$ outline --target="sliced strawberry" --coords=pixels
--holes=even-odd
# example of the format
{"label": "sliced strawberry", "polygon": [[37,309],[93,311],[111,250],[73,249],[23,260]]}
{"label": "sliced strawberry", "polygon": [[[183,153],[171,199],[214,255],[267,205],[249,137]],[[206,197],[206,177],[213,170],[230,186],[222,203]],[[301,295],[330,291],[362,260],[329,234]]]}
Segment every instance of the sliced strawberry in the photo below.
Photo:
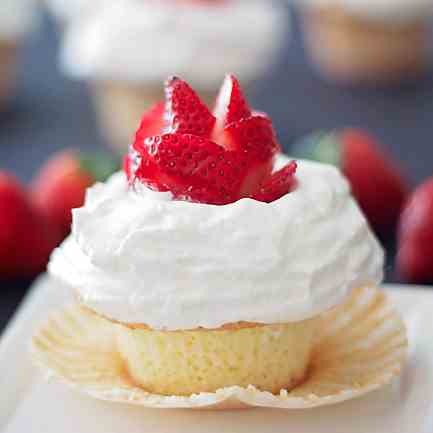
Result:
{"label": "sliced strawberry", "polygon": [[133,176],[132,167],[130,154],[129,153],[123,157],[123,169],[128,179],[132,177]]}
{"label": "sliced strawberry", "polygon": [[269,203],[273,201],[277,200],[291,191],[295,184],[295,175],[297,168],[297,163],[293,160],[283,168],[271,175],[261,186],[258,192],[252,194],[251,198],[260,201]]}
{"label": "sliced strawberry", "polygon": [[166,125],[165,116],[165,103],[166,102],[162,101],[157,103],[147,111],[144,114],[142,118],[141,123],[137,132],[137,136],[143,139],[147,137],[156,135],[160,134]]}
{"label": "sliced strawberry", "polygon": [[[219,121],[213,116],[188,84],[177,78],[173,78],[166,83],[167,101],[165,115],[166,124],[162,121],[161,106],[144,118],[125,164],[125,171],[132,186],[137,181],[159,191],[172,191],[174,198],[212,204],[226,204],[255,194],[264,180],[271,177],[275,155],[280,149],[271,121],[266,115],[251,112],[235,77],[228,76],[220,93],[215,112]],[[158,131],[153,136],[149,136],[149,131]],[[165,132],[162,125],[167,125]]]}
{"label": "sliced strawberry", "polygon": [[212,140],[220,144],[229,150],[236,150],[254,148],[263,152],[263,159],[272,157],[279,148],[273,128],[270,120],[265,114],[257,112],[252,112],[243,94],[238,81],[233,75],[228,75],[226,78],[218,97],[214,113],[217,119],[214,129],[211,136]]}
{"label": "sliced strawberry", "polygon": [[281,149],[271,122],[269,118],[260,116],[251,117],[232,123],[225,128],[222,141],[226,149],[242,153],[252,161],[251,166],[251,172],[244,190],[248,195],[256,191],[258,187],[265,179],[271,175],[274,163],[274,157]]}
{"label": "sliced strawberry", "polygon": [[256,181],[251,182],[251,178],[257,175],[256,171],[252,168],[257,162],[246,153],[234,151],[227,151],[221,146],[209,140],[189,134],[166,134],[166,135],[147,138],[140,149],[141,161],[135,174],[137,178],[148,186],[159,191],[170,190],[175,198],[210,204],[227,204],[249,195],[252,183],[256,185]]}
{"label": "sliced strawberry", "polygon": [[166,114],[168,122],[168,132],[177,133],[192,134],[204,137],[209,137],[214,127],[216,120],[209,110],[190,86],[181,79],[174,77],[169,80],[166,84],[166,97],[167,101],[166,110]]}
{"label": "sliced strawberry", "polygon": [[[232,123],[251,117],[252,113],[244,96],[238,81],[233,75],[227,75],[220,91],[214,111],[214,116],[218,119],[213,133],[213,137],[218,137],[226,126]],[[214,141],[218,141],[218,139],[214,139]]]}
{"label": "sliced strawberry", "polygon": [[260,160],[265,161],[274,156],[277,152],[281,150],[280,146],[276,138],[276,135],[269,118],[260,116],[255,116],[231,124],[226,127],[224,131],[223,137],[224,148],[231,150],[240,150],[257,153]]}

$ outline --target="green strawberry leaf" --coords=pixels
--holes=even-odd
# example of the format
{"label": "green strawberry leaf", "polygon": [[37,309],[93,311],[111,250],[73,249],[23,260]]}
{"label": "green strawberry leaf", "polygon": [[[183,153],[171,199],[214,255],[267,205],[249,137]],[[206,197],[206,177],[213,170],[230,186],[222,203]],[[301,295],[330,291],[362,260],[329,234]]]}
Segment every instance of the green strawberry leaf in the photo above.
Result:
{"label": "green strawberry leaf", "polygon": [[101,152],[96,153],[80,153],[79,157],[80,165],[83,170],[88,173],[98,182],[103,182],[108,179],[111,175],[120,170],[121,166],[121,161],[118,159],[116,159],[109,155]]}
{"label": "green strawberry leaf", "polygon": [[295,144],[293,153],[297,158],[308,159],[340,167],[342,162],[342,147],[338,132],[336,131],[329,132],[325,131],[318,131],[306,136],[296,144]]}

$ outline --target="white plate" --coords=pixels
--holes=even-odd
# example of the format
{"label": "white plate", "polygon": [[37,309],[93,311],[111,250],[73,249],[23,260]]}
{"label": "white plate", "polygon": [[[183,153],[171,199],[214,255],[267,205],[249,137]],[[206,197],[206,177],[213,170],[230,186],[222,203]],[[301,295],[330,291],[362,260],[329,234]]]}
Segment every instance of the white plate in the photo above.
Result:
{"label": "white plate", "polygon": [[433,429],[433,328],[430,323],[433,312],[433,292],[405,288],[401,286],[388,286],[392,297],[405,319],[408,329],[410,344],[410,361],[400,381],[392,386],[362,398],[335,406],[307,411],[291,412],[264,409],[229,412],[205,412],[177,411],[163,412],[100,402],[76,393],[57,383],[48,383],[38,370],[31,366],[27,352],[30,337],[35,324],[43,319],[48,311],[67,302],[69,298],[67,292],[45,277],[37,283],[0,340],[0,432],[5,433],[181,433],[286,433],[290,432],[305,433],[431,433]]}

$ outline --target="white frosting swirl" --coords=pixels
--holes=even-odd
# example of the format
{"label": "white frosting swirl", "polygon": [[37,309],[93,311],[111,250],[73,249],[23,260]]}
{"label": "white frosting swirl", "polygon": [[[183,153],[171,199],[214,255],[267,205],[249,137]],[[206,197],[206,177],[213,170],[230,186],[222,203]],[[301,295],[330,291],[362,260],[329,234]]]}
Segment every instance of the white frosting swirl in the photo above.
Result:
{"label": "white frosting swirl", "polygon": [[128,191],[124,173],[115,174],[106,184],[98,184],[89,190],[85,206],[74,211],[73,234],[54,252],[49,267],[50,272],[77,290],[83,303],[92,309],[110,318],[128,323],[144,323],[155,329],[217,328],[224,324],[240,321],[271,323],[298,321],[318,314],[342,301],[353,287],[379,283],[382,278],[383,252],[350,194],[348,184],[337,169],[327,165],[304,161],[299,161],[298,186],[295,191],[270,204],[244,199],[224,207],[171,200],[170,193],[153,192],[144,187],[141,192]]}
{"label": "white frosting swirl", "polygon": [[398,23],[404,23],[409,21],[425,20],[433,15],[433,0],[294,0],[299,3],[314,6],[326,7],[331,6],[341,8],[354,15],[358,15],[376,21],[388,21]]}
{"label": "white frosting swirl", "polygon": [[243,81],[247,82],[258,78],[277,57],[285,36],[288,19],[284,8],[273,1],[253,0],[235,0],[218,5],[190,5],[166,1],[118,0],[114,2],[104,2],[97,14],[89,14],[84,18],[71,21],[65,36],[62,55],[62,63],[66,73],[74,77],[101,80],[118,80],[160,86],[161,81],[172,75],[178,75],[199,89],[214,90],[220,86],[222,78],[227,72],[233,72]]}
{"label": "white frosting swirl", "polygon": [[15,40],[28,32],[33,26],[35,21],[36,9],[35,0],[0,0],[0,40]]}

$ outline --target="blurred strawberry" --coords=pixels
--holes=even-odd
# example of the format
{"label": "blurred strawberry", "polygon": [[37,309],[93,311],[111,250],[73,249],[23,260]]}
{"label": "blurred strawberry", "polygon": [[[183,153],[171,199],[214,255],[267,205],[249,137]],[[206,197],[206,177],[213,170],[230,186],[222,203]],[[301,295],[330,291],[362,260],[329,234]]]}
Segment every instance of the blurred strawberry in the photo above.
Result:
{"label": "blurred strawberry", "polygon": [[0,278],[4,279],[23,278],[31,277],[43,271],[48,261],[50,253],[60,240],[60,236],[56,227],[50,227],[47,221],[32,205],[29,197],[23,186],[12,176],[4,172],[0,172]]}
{"label": "blurred strawberry", "polygon": [[405,280],[415,283],[420,283],[433,282],[433,176],[418,187],[416,189],[410,197],[405,206],[400,219],[399,226],[399,241],[397,257],[397,267],[400,274]]}
{"label": "blurred strawberry", "polygon": [[33,202],[43,215],[60,229],[64,238],[69,233],[72,220],[71,209],[83,206],[86,189],[97,181],[104,181],[113,173],[119,169],[119,165],[110,158],[104,155],[87,155],[68,149],[54,155],[43,165],[31,184],[31,190]]}
{"label": "blurred strawberry", "polygon": [[387,235],[395,227],[403,205],[409,192],[409,186],[398,165],[381,147],[374,137],[359,129],[346,129],[330,133],[316,133],[306,139],[303,143],[303,148],[298,149],[298,155],[338,166],[349,180],[354,195],[370,223],[377,233],[381,235]]}

